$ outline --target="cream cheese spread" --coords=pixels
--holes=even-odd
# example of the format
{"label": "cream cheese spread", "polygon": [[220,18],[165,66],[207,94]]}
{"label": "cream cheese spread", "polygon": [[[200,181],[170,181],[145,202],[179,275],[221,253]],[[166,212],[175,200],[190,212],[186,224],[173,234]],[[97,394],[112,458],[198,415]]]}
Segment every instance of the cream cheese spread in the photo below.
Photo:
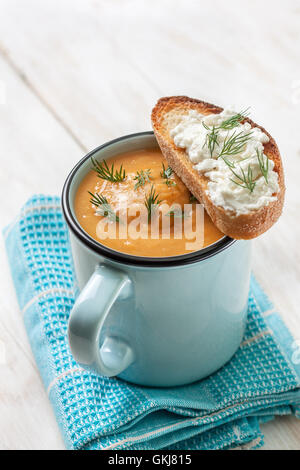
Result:
{"label": "cream cheese spread", "polygon": [[171,130],[170,134],[176,146],[185,149],[188,157],[198,172],[204,174],[208,179],[207,193],[214,204],[222,207],[236,216],[258,209],[277,199],[276,195],[279,191],[278,174],[274,170],[274,162],[264,154],[264,145],[269,141],[269,137],[257,127],[253,127],[248,123],[241,124],[239,119],[234,118],[239,115],[231,107],[218,114],[203,115],[194,110],[190,110],[188,114],[184,115],[178,125]]}

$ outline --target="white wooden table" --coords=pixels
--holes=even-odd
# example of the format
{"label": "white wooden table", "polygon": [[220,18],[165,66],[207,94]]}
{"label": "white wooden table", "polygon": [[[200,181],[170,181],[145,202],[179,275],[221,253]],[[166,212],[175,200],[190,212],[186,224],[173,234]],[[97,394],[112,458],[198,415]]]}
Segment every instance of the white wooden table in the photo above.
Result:
{"label": "white wooden table", "polygon": [[[0,0],[0,195],[1,225],[9,223],[28,197],[37,192],[59,194],[67,173],[84,153],[107,140],[128,133],[150,129],[150,110],[158,98],[165,95],[184,94],[222,105],[235,104],[239,110],[251,105],[253,119],[266,127],[276,138],[285,163],[287,190],[286,204],[282,218],[271,230],[256,241],[253,268],[256,276],[277,306],[296,339],[300,340],[300,257],[299,253],[300,223],[299,177],[300,173],[300,0],[244,0],[209,0]],[[64,448],[62,440],[30,349],[16,300],[1,239],[0,263],[0,449],[35,449]],[[300,422],[291,417],[279,418],[263,427],[266,449],[300,449]]]}

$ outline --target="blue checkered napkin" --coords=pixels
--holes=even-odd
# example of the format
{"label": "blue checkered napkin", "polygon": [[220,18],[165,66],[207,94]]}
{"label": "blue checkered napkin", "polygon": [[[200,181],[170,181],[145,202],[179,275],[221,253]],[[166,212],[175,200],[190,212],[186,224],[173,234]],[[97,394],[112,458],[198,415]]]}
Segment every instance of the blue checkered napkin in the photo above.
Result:
{"label": "blue checkered napkin", "polygon": [[264,442],[258,424],[272,418],[277,414],[294,414],[300,417],[300,393],[299,388],[300,366],[295,355],[295,343],[278,315],[257,283],[252,278],[249,302],[247,330],[241,346],[231,361],[215,374],[197,383],[179,388],[159,389],[144,388],[126,383],[118,379],[101,377],[81,369],[71,356],[67,339],[67,322],[77,291],[67,229],[62,216],[59,197],[35,196],[23,207],[19,219],[5,229],[6,246],[16,291],[33,352],[67,447],[71,449],[221,449],[242,446],[249,448],[259,447]]}

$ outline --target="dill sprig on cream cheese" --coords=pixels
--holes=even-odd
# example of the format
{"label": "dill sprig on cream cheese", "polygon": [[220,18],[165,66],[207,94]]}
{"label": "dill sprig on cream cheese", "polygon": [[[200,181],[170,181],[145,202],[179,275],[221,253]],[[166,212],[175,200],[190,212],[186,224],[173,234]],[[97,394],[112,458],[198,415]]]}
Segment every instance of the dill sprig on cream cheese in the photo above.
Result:
{"label": "dill sprig on cream cheese", "polygon": [[252,193],[256,184],[256,183],[253,179],[253,172],[250,164],[248,165],[247,174],[240,166],[241,174],[242,175],[238,175],[233,169],[235,165],[227,159],[223,158],[224,161],[230,169],[233,174],[238,180],[239,181],[235,181],[235,180],[230,178],[231,181],[236,184],[244,188],[249,190]]}
{"label": "dill sprig on cream cheese", "polygon": [[247,108],[247,109],[241,112],[236,114],[229,118],[223,121],[219,127],[221,129],[230,130],[238,126],[245,118],[249,116],[250,113],[248,112],[249,108]]}
{"label": "dill sprig on cream cheese", "polygon": [[234,131],[234,133],[230,136],[228,135],[224,141],[223,146],[220,153],[217,158],[222,158],[225,156],[231,156],[239,154],[243,149],[247,142],[250,140],[253,133],[252,131],[249,132],[245,134],[244,135],[243,131],[236,133],[236,131]]}
{"label": "dill sprig on cream cheese", "polygon": [[143,186],[148,182],[150,182],[150,175],[151,171],[150,169],[146,169],[146,170],[137,171],[137,175],[134,178],[137,182],[134,187],[135,190],[142,186]]}
{"label": "dill sprig on cream cheese", "polygon": [[101,179],[107,180],[113,182],[122,182],[125,178],[126,176],[125,169],[123,169],[123,165],[120,166],[119,170],[118,170],[114,168],[114,163],[110,168],[105,160],[103,160],[100,162],[91,157],[92,165],[93,163],[93,168]]}
{"label": "dill sprig on cream cheese", "polygon": [[255,187],[256,183],[253,179],[253,172],[251,166],[252,165],[248,165],[248,169],[246,174],[242,167],[240,167],[241,173],[241,175],[237,174],[232,168],[230,168],[232,172],[237,179],[238,181],[231,179],[232,182],[242,187],[243,188],[247,189],[252,193]]}
{"label": "dill sprig on cream cheese", "polygon": [[[236,114],[225,120],[218,126],[212,125],[214,126],[210,127],[206,124],[202,122],[203,127],[208,131],[205,142],[204,141],[203,148],[206,144],[210,152],[211,158],[216,147],[219,146],[218,138],[219,136],[219,130],[231,130],[238,126],[249,114],[248,107],[246,110]],[[235,145],[238,143],[239,139],[235,139],[239,136],[237,134],[234,141]],[[236,154],[241,150],[243,146],[237,150]],[[230,139],[229,138],[227,144],[231,144]]]}
{"label": "dill sprig on cream cheese", "polygon": [[[234,170],[236,164],[227,157],[237,155],[242,152],[245,146],[249,141],[253,135],[253,131],[245,133],[243,131],[237,132],[235,129],[232,134],[228,133],[224,141],[220,152],[217,156],[217,159],[222,158],[225,163],[230,169],[236,179],[229,179],[234,183],[248,190],[252,193],[255,187],[256,183],[253,179],[253,172],[251,166],[249,165],[246,173],[240,166],[241,174],[236,173]],[[210,152],[211,158],[216,146],[219,146],[218,138],[219,130],[231,130],[238,126],[242,120],[244,120],[247,116],[247,110],[236,114],[230,118],[225,120],[218,126],[212,126],[212,129],[204,123],[202,123],[205,129],[210,132],[206,135],[206,140],[204,145],[206,144]],[[263,175],[267,175],[267,170],[264,165],[265,165],[263,157],[257,152],[258,160]]]}
{"label": "dill sprig on cream cheese", "polygon": [[104,217],[107,217],[109,220],[119,222],[119,218],[115,213],[108,201],[106,197],[97,193],[93,194],[92,192],[88,191],[88,192],[91,196],[90,202],[97,207],[97,210],[98,214]]}
{"label": "dill sprig on cream cheese", "polygon": [[154,186],[152,184],[150,192],[145,196],[145,201],[144,201],[146,208],[148,212],[148,221],[150,221],[153,211],[155,211],[158,206],[162,201],[158,199],[159,195],[157,194],[156,194]]}
{"label": "dill sprig on cream cheese", "polygon": [[216,146],[219,146],[218,139],[218,129],[216,126],[212,126],[212,128],[208,127],[203,121],[202,124],[206,130],[210,131],[209,132],[206,136],[206,139],[203,145],[203,148],[206,144],[210,152],[210,156],[212,157],[214,150]]}
{"label": "dill sprig on cream cheese", "polygon": [[162,170],[160,174],[163,179],[165,179],[165,181],[164,181],[167,186],[175,186],[176,184],[176,182],[175,181],[171,179],[173,172],[172,168],[169,165],[166,169],[163,162],[162,164]]}
{"label": "dill sprig on cream cheese", "polygon": [[223,156],[222,158],[226,165],[230,167],[231,168],[235,168],[235,163],[229,160],[227,157]]}
{"label": "dill sprig on cream cheese", "polygon": [[263,151],[258,151],[260,150],[256,149],[256,152],[260,169],[263,176],[267,184],[268,184],[268,174],[269,164],[269,160],[266,156],[266,160],[264,157]]}

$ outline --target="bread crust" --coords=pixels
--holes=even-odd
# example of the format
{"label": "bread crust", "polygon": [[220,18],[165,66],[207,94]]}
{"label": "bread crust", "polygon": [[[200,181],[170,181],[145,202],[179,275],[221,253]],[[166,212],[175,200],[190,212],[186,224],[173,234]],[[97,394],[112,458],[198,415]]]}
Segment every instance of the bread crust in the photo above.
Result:
{"label": "bread crust", "polygon": [[270,139],[268,143],[264,145],[264,153],[275,162],[274,170],[278,173],[278,181],[280,190],[276,195],[278,199],[259,209],[237,216],[221,207],[214,205],[206,191],[209,179],[195,170],[192,163],[188,158],[184,149],[177,148],[169,134],[168,121],[168,116],[172,116],[174,125],[174,118],[179,117],[191,110],[195,110],[202,114],[219,114],[223,108],[195,99],[183,96],[162,97],[153,108],[151,118],[154,132],[159,145],[164,156],[174,171],[182,180],[191,192],[204,206],[207,212],[218,229],[232,238],[239,239],[252,239],[267,231],[278,219],[282,212],[285,192],[284,177],[282,162],[277,144],[270,134],[262,127],[247,118],[242,122],[249,122],[252,127],[259,127]]}

